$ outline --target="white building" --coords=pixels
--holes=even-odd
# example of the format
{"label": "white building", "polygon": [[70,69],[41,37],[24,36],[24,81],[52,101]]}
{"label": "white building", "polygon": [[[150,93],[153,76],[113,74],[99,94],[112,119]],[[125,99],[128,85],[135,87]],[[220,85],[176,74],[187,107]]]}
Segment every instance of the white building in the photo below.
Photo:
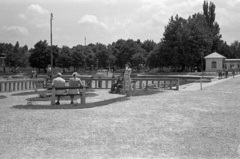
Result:
{"label": "white building", "polygon": [[216,52],[215,52],[211,54],[208,54],[210,55],[204,57],[205,59],[206,68],[205,71],[208,72],[217,72],[218,70],[231,69],[234,67],[235,69],[239,70],[240,68],[240,59],[226,59],[226,57],[221,55]]}

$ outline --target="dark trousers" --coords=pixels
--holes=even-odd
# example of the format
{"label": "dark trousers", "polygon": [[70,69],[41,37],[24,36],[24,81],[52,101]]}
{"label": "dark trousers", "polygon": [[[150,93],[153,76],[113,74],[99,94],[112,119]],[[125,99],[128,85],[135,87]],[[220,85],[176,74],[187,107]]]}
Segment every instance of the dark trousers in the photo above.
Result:
{"label": "dark trousers", "polygon": [[120,93],[120,88],[122,88],[122,85],[120,84],[114,83],[116,84],[112,84],[110,92],[116,93]]}

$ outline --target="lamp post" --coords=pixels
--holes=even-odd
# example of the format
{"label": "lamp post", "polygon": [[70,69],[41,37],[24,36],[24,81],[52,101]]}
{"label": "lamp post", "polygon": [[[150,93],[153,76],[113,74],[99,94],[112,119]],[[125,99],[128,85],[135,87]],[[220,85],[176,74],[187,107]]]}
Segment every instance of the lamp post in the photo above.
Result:
{"label": "lamp post", "polygon": [[50,39],[51,43],[51,79],[53,79],[53,59],[52,46],[52,25],[53,15],[51,12],[50,19],[50,37],[51,41]]}
{"label": "lamp post", "polygon": [[202,86],[203,72],[203,52],[201,52],[201,89],[202,91]]}

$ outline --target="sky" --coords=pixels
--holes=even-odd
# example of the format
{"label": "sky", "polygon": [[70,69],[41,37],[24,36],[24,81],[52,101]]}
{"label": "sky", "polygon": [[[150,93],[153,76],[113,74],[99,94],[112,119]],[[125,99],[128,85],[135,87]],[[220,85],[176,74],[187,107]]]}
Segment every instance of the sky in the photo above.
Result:
{"label": "sky", "polygon": [[[164,28],[168,23],[170,17],[177,14],[183,18],[187,18],[195,13],[202,12],[203,0],[0,0],[0,43],[12,43],[14,46],[17,41],[19,41],[20,46],[26,45],[32,49],[36,43],[41,40],[46,40],[50,46],[50,16],[53,12],[52,29],[52,44],[61,47],[64,45],[71,47],[79,44],[84,45],[86,36],[86,44],[93,43],[111,44],[119,39],[131,39],[135,40],[140,39],[142,42],[146,40],[152,40],[158,43],[163,38]],[[220,26],[222,37],[229,45],[236,40],[240,40],[240,35],[239,31],[240,25],[240,0],[212,0],[216,7],[216,20]]]}

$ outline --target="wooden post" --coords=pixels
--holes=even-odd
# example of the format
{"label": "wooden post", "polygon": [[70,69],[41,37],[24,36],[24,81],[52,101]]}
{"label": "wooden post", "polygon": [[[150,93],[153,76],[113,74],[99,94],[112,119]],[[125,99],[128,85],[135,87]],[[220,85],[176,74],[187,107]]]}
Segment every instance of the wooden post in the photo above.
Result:
{"label": "wooden post", "polygon": [[1,84],[1,92],[4,92],[5,90],[5,83],[3,81]]}
{"label": "wooden post", "polygon": [[52,89],[52,96],[51,101],[51,105],[55,105],[55,95],[56,91],[54,87]]}
{"label": "wooden post", "polygon": [[15,82],[15,91],[18,90],[18,86],[19,82]]}
{"label": "wooden post", "polygon": [[9,91],[9,89],[10,85],[9,87],[10,83],[8,81],[6,84],[6,91]]}
{"label": "wooden post", "polygon": [[98,87],[98,82],[96,78],[95,81],[95,87],[93,88],[97,89]]}
{"label": "wooden post", "polygon": [[160,88],[160,80],[158,80],[158,88]]}
{"label": "wooden post", "polygon": [[34,84],[33,87],[35,92],[37,92],[38,82],[39,81],[36,81],[32,84]]}
{"label": "wooden post", "polygon": [[104,80],[107,81],[105,83],[106,87],[104,88],[108,89],[108,79]]}
{"label": "wooden post", "polygon": [[83,87],[83,89],[81,99],[81,104],[85,104],[86,102],[86,87]]}
{"label": "wooden post", "polygon": [[166,87],[166,79],[164,79],[164,90]]}
{"label": "wooden post", "polygon": [[177,79],[176,82],[176,90],[179,90],[179,79]]}
{"label": "wooden post", "polygon": [[170,79],[170,90],[172,90],[172,79]]}
{"label": "wooden post", "polygon": [[11,83],[10,81],[10,91],[13,91],[13,86],[14,86],[12,81]]}
{"label": "wooden post", "polygon": [[29,81],[27,81],[26,84],[26,88],[28,91],[29,87]]}
{"label": "wooden post", "polygon": [[142,80],[139,80],[139,89],[142,89]]}

